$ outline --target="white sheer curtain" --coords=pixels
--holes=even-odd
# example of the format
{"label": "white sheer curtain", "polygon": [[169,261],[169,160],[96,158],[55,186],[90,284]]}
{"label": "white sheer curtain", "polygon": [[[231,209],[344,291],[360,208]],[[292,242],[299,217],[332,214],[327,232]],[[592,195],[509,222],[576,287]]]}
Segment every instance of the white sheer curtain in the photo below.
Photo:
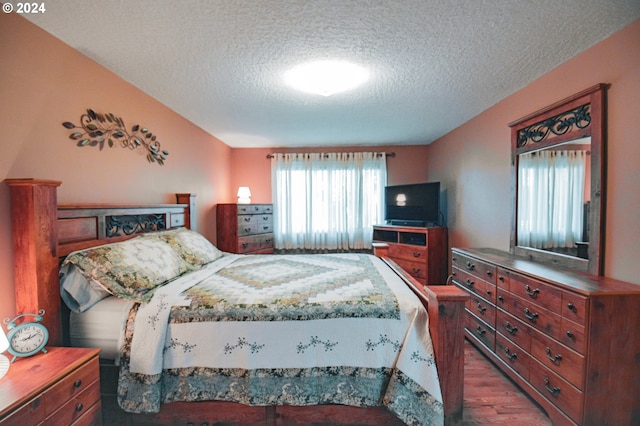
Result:
{"label": "white sheer curtain", "polygon": [[543,151],[520,155],[518,173],[518,245],[542,249],[551,248],[573,248],[576,241],[582,241],[585,169],[587,156],[587,151]]}
{"label": "white sheer curtain", "polygon": [[295,250],[342,250],[371,248],[372,238],[372,225],[382,222],[384,213],[383,199],[386,182],[386,159],[384,153],[294,153],[274,154],[272,158],[272,192],[274,200],[274,237],[276,249]]}

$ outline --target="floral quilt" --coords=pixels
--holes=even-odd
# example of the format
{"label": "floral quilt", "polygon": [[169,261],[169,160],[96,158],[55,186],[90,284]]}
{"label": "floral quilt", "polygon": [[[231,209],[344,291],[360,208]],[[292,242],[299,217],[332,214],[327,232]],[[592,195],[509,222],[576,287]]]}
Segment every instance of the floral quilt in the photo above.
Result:
{"label": "floral quilt", "polygon": [[378,257],[362,254],[329,254],[325,255],[227,255],[158,289],[148,303],[135,303],[129,313],[123,338],[118,395],[119,405],[128,412],[158,412],[161,402],[217,400],[238,402],[249,405],[294,405],[343,404],[363,407],[384,405],[406,423],[435,425],[443,423],[442,398],[429,334],[426,310],[407,286]]}

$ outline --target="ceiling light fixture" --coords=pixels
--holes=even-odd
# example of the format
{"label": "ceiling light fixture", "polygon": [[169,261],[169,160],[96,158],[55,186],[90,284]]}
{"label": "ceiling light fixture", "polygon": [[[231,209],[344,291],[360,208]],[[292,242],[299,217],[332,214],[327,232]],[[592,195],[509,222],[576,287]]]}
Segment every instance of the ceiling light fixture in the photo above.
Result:
{"label": "ceiling light fixture", "polygon": [[367,81],[369,77],[369,72],[363,67],[345,61],[329,60],[310,62],[298,65],[286,72],[284,77],[286,84],[300,91],[325,96],[330,96],[334,94],[347,91],[359,86]]}

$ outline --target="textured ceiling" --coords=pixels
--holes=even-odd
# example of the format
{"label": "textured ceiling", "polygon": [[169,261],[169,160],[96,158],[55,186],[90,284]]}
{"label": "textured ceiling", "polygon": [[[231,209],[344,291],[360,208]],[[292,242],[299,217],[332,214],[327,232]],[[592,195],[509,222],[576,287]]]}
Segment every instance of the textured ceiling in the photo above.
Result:
{"label": "textured ceiling", "polygon": [[[427,144],[640,17],[640,0],[325,0],[321,1],[249,0],[67,0],[46,2],[46,13],[23,16],[107,68],[232,147],[258,147]],[[282,76],[287,69],[302,62],[320,59],[345,59],[369,68],[372,76],[363,87],[327,98],[295,92],[283,83]]]}

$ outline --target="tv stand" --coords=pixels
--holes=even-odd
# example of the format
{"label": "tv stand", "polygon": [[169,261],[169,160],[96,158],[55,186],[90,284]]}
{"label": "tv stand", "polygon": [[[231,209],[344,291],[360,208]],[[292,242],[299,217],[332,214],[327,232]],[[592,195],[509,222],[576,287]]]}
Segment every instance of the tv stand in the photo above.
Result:
{"label": "tv stand", "polygon": [[424,285],[431,285],[446,284],[448,269],[448,231],[446,227],[425,227],[386,225],[374,225],[373,230],[373,243],[386,243],[389,247],[387,255],[406,271]]}

